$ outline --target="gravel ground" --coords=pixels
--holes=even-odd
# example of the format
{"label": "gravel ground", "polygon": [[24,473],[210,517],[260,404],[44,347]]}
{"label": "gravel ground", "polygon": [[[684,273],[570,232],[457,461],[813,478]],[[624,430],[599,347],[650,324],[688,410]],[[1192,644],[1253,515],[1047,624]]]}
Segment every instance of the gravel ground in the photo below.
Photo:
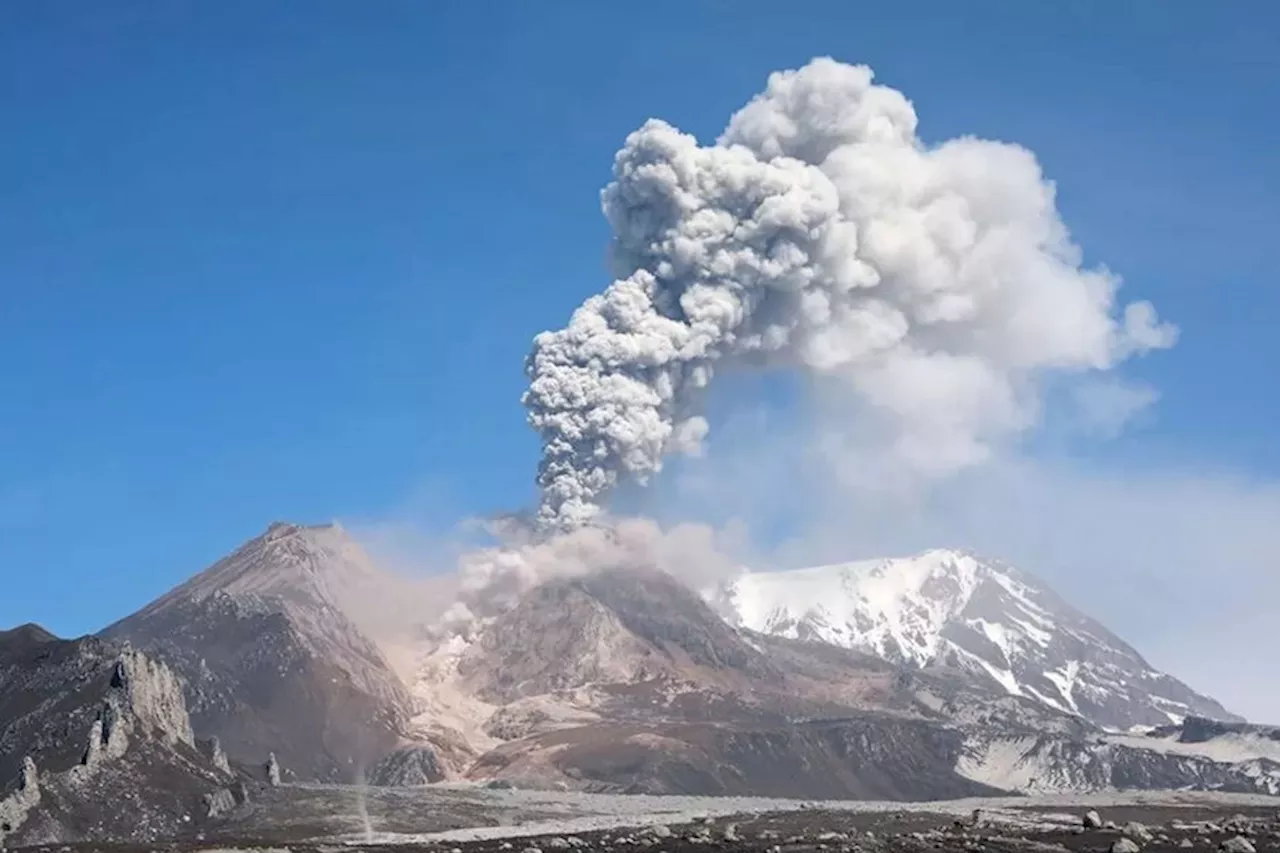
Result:
{"label": "gravel ground", "polygon": [[809,821],[814,814],[841,815],[854,819],[876,820],[888,815],[919,815],[950,823],[981,809],[987,822],[1001,826],[1077,825],[1083,812],[1091,809],[1180,814],[1232,814],[1250,810],[1275,815],[1280,808],[1280,798],[1243,794],[1217,794],[1198,792],[1152,792],[967,799],[920,803],[861,801],[805,801],[758,798],[606,795],[514,790],[487,793],[491,802],[513,810],[562,815],[549,820],[523,821],[518,825],[497,825],[452,829],[399,839],[377,833],[376,841],[470,841],[605,830],[622,826],[640,827],[657,824],[689,824],[706,819],[739,816],[796,814]]}
{"label": "gravel ground", "polygon": [[[76,845],[27,849],[41,853],[208,853],[215,851],[334,853],[358,849],[372,853],[644,853],[846,853],[1122,853],[1127,837],[1141,853],[1280,853],[1280,800],[1260,796],[1193,793],[1156,793],[966,800],[913,804],[869,802],[804,802],[742,798],[654,797],[450,788],[370,790],[297,786],[276,790],[277,801],[259,803],[256,811],[227,826],[223,837],[156,845]],[[1098,826],[1086,827],[1086,813],[1096,810]],[[289,820],[271,817],[288,806]]]}

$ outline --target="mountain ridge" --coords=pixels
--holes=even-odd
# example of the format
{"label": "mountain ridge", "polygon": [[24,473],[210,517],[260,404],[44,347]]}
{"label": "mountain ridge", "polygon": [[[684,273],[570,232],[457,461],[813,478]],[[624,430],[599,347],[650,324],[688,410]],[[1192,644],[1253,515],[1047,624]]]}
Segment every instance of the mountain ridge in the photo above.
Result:
{"label": "mountain ridge", "polygon": [[[407,581],[385,572],[341,526],[277,524],[98,636],[81,640],[83,649],[124,649],[157,663],[158,710],[181,705],[188,725],[176,748],[163,736],[140,735],[135,758],[152,754],[195,786],[218,783],[232,767],[285,785],[270,802],[288,804],[290,781],[418,785],[450,780],[617,792],[924,798],[980,795],[999,790],[1088,791],[1121,787],[1178,786],[1280,793],[1280,752],[1269,730],[1225,721],[1201,726],[1189,712],[1178,725],[1145,694],[1111,692],[1107,702],[1043,702],[1054,683],[1035,673],[1062,668],[1048,653],[1087,645],[1100,663],[1150,669],[1138,653],[1024,573],[966,552],[925,552],[929,559],[883,560],[855,571],[845,564],[793,572],[746,574],[714,592],[700,592],[654,567],[553,576],[462,628],[447,613],[460,585]],[[98,696],[61,687],[60,644],[36,625],[0,632],[0,643],[42,679],[52,704],[92,722]],[[52,825],[65,837],[91,837],[103,831],[66,810]],[[34,717],[0,709],[0,733],[29,730]],[[132,769],[143,795],[168,803],[164,826],[180,806]],[[205,792],[220,812],[239,808],[233,790],[225,785]],[[22,781],[0,797],[23,810],[35,787]],[[38,778],[11,748],[7,771],[12,777]],[[1136,718],[1164,723],[1148,733],[1115,731]],[[1017,682],[1017,692],[989,671],[999,665]]]}
{"label": "mountain ridge", "polygon": [[238,789],[231,769],[195,737],[177,676],[164,664],[131,647],[92,637],[64,641],[40,629],[37,643],[31,643],[33,631],[0,631],[0,844],[122,837],[142,841],[178,834],[196,814],[195,826],[236,800]]}
{"label": "mountain ridge", "polygon": [[758,632],[855,648],[915,667],[943,665],[965,671],[1014,695],[1022,695],[1065,713],[1078,714],[1108,728],[1166,724],[1197,715],[1232,721],[1242,719],[1173,677],[1154,669],[1134,648],[1098,622],[1084,614],[1030,574],[1001,561],[981,558],[972,551],[937,549],[909,557],[841,563],[787,571],[747,573],[707,594],[728,621]]}

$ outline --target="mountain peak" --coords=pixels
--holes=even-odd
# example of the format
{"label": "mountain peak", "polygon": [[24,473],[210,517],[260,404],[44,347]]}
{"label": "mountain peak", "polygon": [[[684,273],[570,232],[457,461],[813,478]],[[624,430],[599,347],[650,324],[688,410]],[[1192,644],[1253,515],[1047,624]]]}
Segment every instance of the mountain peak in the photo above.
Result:
{"label": "mountain peak", "polygon": [[389,609],[407,598],[395,584],[397,579],[380,571],[356,541],[338,526],[277,523],[135,614],[109,627],[103,634],[160,655],[172,663],[183,678],[197,722],[218,739],[236,761],[257,762],[272,750],[289,766],[315,776],[342,778],[352,764],[378,758],[399,739],[414,703],[375,633],[390,624]]}
{"label": "mountain peak", "polygon": [[1155,671],[1136,651],[1097,622],[1077,611],[1035,578],[1008,565],[965,550],[939,549],[908,557],[837,564],[773,573],[748,573],[716,593],[731,621],[759,633],[827,643],[870,653],[914,667],[944,666],[964,671],[1014,695],[1116,728],[1176,722],[1191,714],[1235,719],[1220,705],[1165,674]]}
{"label": "mountain peak", "polygon": [[969,553],[941,548],[911,557],[833,564],[782,572],[746,574],[731,585],[727,595],[738,622],[754,631],[866,649],[893,660],[924,665],[937,656],[943,627],[968,605],[990,569]]}
{"label": "mountain peak", "polygon": [[272,541],[292,536],[305,535],[310,532],[330,532],[345,535],[345,531],[339,523],[333,522],[311,525],[305,525],[283,521],[273,521],[259,538],[268,541]]}
{"label": "mountain peak", "polygon": [[6,630],[0,630],[0,643],[17,642],[28,644],[41,644],[58,640],[57,636],[38,624],[29,622]]}
{"label": "mountain peak", "polygon": [[52,644],[60,642],[56,636],[39,625],[32,623],[27,623],[8,630],[0,630],[0,666],[5,660],[29,655]]}
{"label": "mountain peak", "polygon": [[261,534],[247,541],[234,551],[152,603],[145,612],[151,613],[181,601],[199,601],[218,594],[241,598],[274,598],[293,601],[317,601],[334,607],[345,590],[360,586],[380,574],[358,543],[339,524],[303,525],[277,521],[273,523]]}

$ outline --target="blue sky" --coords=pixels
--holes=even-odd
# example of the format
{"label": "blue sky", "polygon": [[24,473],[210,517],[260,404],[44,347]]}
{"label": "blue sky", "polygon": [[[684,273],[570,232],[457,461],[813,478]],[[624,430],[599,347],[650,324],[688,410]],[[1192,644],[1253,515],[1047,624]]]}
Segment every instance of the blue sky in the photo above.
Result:
{"label": "blue sky", "polygon": [[1268,483],[1280,476],[1278,383],[1280,294],[1272,262],[1280,204],[1280,11],[1271,3],[1196,4],[806,3],[787,13],[777,3],[535,3],[387,2],[55,3],[12,4],[0,22],[0,449],[0,625],[35,619],[62,633],[88,632],[133,609],[276,520],[374,519],[420,512],[428,525],[528,503],[538,446],[521,413],[522,361],[534,333],[561,325],[577,302],[606,283],[602,262],[608,234],[597,199],[622,138],[652,115],[710,139],[775,69],[799,66],[817,54],[867,64],[915,101],[926,141],[970,133],[1028,145],[1059,185],[1061,211],[1091,262],[1104,262],[1126,278],[1125,299],[1148,298],[1183,331],[1178,347],[1144,360],[1128,372],[1160,389],[1159,409],[1138,431],[1094,452],[1096,464],[1123,465],[1171,457]]}

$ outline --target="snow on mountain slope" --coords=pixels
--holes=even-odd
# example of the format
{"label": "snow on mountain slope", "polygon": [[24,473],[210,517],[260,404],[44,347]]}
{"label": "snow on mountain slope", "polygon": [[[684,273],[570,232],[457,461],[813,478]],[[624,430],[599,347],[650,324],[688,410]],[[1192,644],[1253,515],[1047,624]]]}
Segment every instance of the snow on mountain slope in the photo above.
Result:
{"label": "snow on mountain slope", "polygon": [[1266,758],[1250,758],[1230,762],[1198,754],[1150,748],[1140,743],[1074,740],[1047,736],[998,734],[990,737],[969,737],[955,770],[967,779],[1001,789],[1030,793],[1185,789],[1280,794],[1280,764]]}
{"label": "snow on mountain slope", "polygon": [[1238,719],[1214,701],[1150,666],[1136,651],[1097,622],[1080,613],[1039,582],[1012,567],[962,551],[934,550],[913,557],[832,565],[791,571],[747,573],[717,592],[715,598],[730,621],[757,632],[857,649],[915,666],[950,666],[991,682],[1008,692],[1113,728],[1174,723],[1191,714],[1226,720]]}

